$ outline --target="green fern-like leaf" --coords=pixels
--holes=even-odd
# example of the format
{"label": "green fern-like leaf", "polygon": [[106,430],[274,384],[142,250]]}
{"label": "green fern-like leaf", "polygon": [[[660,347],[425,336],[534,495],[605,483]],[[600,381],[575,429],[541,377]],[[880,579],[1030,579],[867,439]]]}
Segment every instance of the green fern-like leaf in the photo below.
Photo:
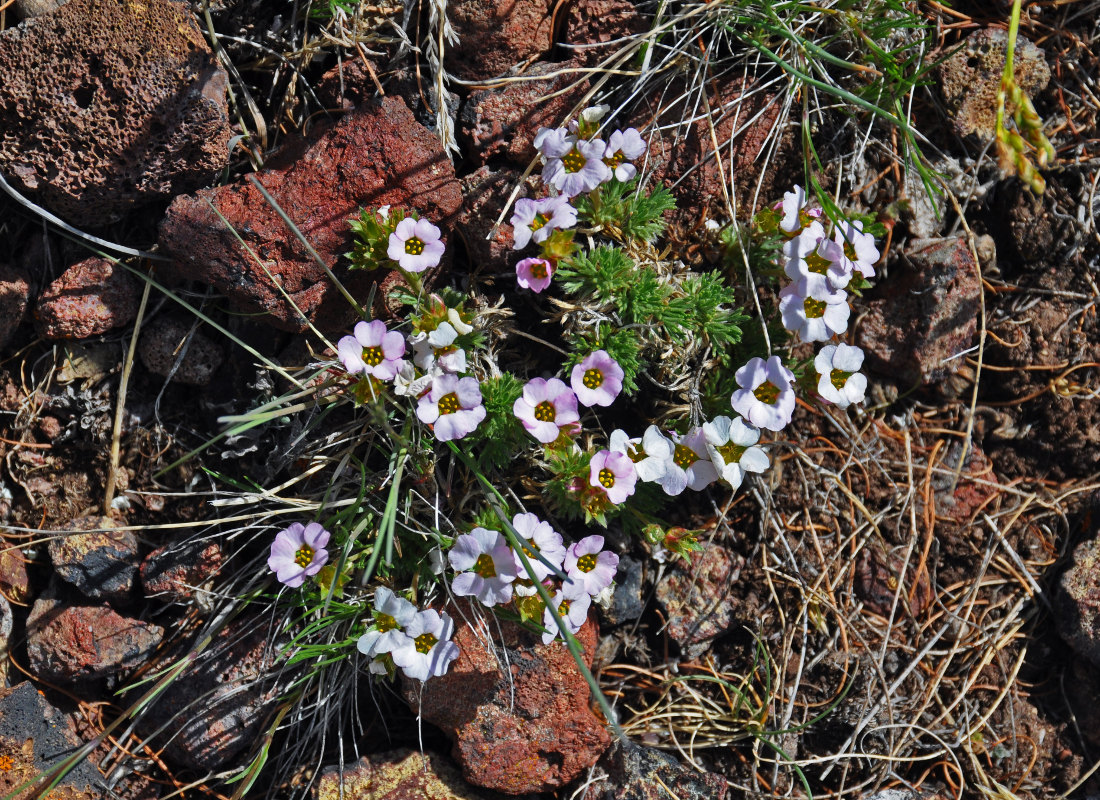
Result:
{"label": "green fern-like leaf", "polygon": [[484,471],[499,469],[511,462],[528,443],[528,437],[513,411],[513,405],[522,392],[523,384],[510,373],[485,379],[480,386],[487,416],[474,432],[474,438],[478,445],[476,457],[480,468]]}
{"label": "green fern-like leaf", "polygon": [[580,297],[581,302],[590,301],[598,305],[613,303],[619,305],[621,297],[629,290],[636,278],[637,272],[634,262],[619,249],[607,246],[600,246],[587,253],[579,252],[559,264],[556,276],[565,291]]}

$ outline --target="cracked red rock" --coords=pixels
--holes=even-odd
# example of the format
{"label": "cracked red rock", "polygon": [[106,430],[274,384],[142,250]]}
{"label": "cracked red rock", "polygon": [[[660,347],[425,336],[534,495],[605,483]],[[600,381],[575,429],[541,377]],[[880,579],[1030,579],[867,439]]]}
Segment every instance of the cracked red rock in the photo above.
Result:
{"label": "cracked red rock", "polygon": [[38,332],[47,339],[80,339],[100,334],[129,323],[136,317],[140,294],[137,282],[124,267],[114,264],[106,258],[95,257],[80,262],[70,267],[41,294],[35,312]]}

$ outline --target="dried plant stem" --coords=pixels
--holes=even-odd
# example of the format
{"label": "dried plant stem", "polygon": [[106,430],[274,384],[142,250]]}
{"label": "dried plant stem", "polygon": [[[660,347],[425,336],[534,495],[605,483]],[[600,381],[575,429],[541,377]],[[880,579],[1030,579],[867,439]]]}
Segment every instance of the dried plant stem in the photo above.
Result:
{"label": "dried plant stem", "polygon": [[119,384],[110,451],[103,510],[105,515],[110,513],[115,494],[117,474],[119,463],[121,433],[129,380],[132,370],[139,335],[152,283],[146,282],[144,288],[126,358],[124,362]]}

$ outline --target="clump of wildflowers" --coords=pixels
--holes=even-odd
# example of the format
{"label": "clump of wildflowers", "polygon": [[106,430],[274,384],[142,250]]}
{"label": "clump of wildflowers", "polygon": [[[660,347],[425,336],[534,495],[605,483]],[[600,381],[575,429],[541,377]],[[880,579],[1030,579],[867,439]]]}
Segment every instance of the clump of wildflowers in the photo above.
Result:
{"label": "clump of wildflowers", "polygon": [[330,533],[317,522],[312,522],[305,525],[295,522],[277,534],[271,546],[267,566],[275,573],[278,580],[290,588],[299,588],[307,578],[316,575],[328,561],[328,552],[325,548],[330,538]]}
{"label": "clump of wildflowers", "polygon": [[562,194],[538,200],[524,198],[517,200],[510,222],[513,227],[514,248],[518,250],[527,246],[529,242],[543,243],[555,229],[567,229],[573,227],[577,220],[577,210],[570,204],[568,195]]}
{"label": "clump of wildflowers", "polygon": [[545,164],[542,176],[544,182],[565,195],[570,197],[591,191],[611,177],[611,170],[603,160],[606,150],[606,144],[601,139],[583,139],[562,128],[555,129],[541,128],[536,135],[534,146],[542,154]]}
{"label": "clump of wildflowers", "polygon": [[505,537],[499,532],[476,527],[468,534],[460,535],[448,554],[450,565],[458,573],[452,583],[452,591],[459,596],[474,596],[488,607],[509,602],[512,597],[512,584],[518,575],[515,558]]}
{"label": "clump of wildflowers", "polygon": [[847,328],[850,311],[845,292],[833,288],[826,276],[810,272],[780,291],[780,312],[784,327],[793,332],[806,342],[827,341],[835,334],[843,333]]}

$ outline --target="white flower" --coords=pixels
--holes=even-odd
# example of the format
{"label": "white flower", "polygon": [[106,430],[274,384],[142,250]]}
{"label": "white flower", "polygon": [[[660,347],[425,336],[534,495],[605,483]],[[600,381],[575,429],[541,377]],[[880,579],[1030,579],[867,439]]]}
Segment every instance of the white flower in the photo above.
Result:
{"label": "white flower", "polygon": [[628,128],[624,131],[617,130],[612,133],[608,139],[603,160],[613,172],[614,177],[622,182],[630,181],[637,173],[637,168],[630,162],[644,154],[648,145],[635,128]]}
{"label": "white flower", "polygon": [[577,211],[569,202],[569,197],[561,194],[539,200],[523,199],[517,200],[514,213],[509,222],[513,227],[514,249],[521,249],[533,240],[536,243],[545,242],[554,229],[568,229],[575,225],[577,218]]}
{"label": "white flower", "polygon": [[[663,434],[656,425],[650,425],[646,430],[641,440],[641,457],[635,461],[635,471],[641,481],[658,483],[667,494],[674,496],[680,494],[687,486],[686,472],[674,468],[673,459],[675,452],[675,442]],[[634,454],[629,454],[633,461]]]}
{"label": "white flower", "polygon": [[448,670],[450,665],[459,655],[459,647],[450,640],[454,632],[454,623],[446,613],[427,609],[418,613],[406,627],[404,640],[391,653],[392,659],[408,678],[423,681],[430,677],[444,675]]}
{"label": "white flower", "polygon": [[379,587],[375,592],[374,600],[373,623],[370,629],[359,638],[357,645],[359,651],[368,656],[372,657],[391,652],[395,647],[400,646],[405,635],[404,630],[417,614],[416,606],[384,587]]}
{"label": "white flower", "polygon": [[394,394],[398,396],[418,397],[430,387],[436,375],[443,374],[438,370],[432,370],[418,377],[416,375],[416,370],[413,364],[404,360],[394,379]]}
{"label": "white flower", "polygon": [[448,554],[449,563],[458,573],[452,583],[452,589],[457,596],[475,596],[486,606],[508,603],[512,597],[512,583],[518,576],[514,555],[505,537],[499,532],[476,527],[468,534],[463,534],[458,537]]}
{"label": "white flower", "polygon": [[570,546],[567,550],[563,566],[570,582],[591,596],[597,595],[613,583],[619,560],[618,554],[603,550],[604,540],[603,535],[591,535]]}
{"label": "white flower", "polygon": [[794,282],[809,274],[814,273],[826,275],[830,262],[823,256],[823,248],[830,244],[821,223],[814,221],[798,234],[783,245],[782,251],[787,260],[784,269],[785,273]]}
{"label": "white flower", "polygon": [[760,430],[747,424],[739,417],[731,419],[722,415],[701,426],[706,439],[707,451],[721,479],[735,489],[741,485],[745,472],[761,473],[769,466],[769,459],[762,449],[755,446],[760,439]]}
{"label": "white flower", "polygon": [[[555,568],[560,570],[566,553],[566,549],[560,534],[554,530],[548,522],[539,519],[534,513],[521,513],[514,516],[512,523],[513,527],[522,540],[523,553],[527,557],[536,580],[541,581],[555,574],[553,570],[539,559],[539,555]],[[518,555],[513,554],[518,575],[529,577],[522,564]]]}
{"label": "white flower", "polygon": [[690,488],[696,491],[700,491],[718,478],[718,474],[707,453],[705,436],[701,428],[694,428],[684,435],[672,434],[674,447],[671,461],[666,464],[668,472],[661,483],[663,487],[667,484],[672,488],[679,488],[674,493],[667,488],[665,492],[671,495],[678,494],[685,488]]}
{"label": "white flower", "polygon": [[779,357],[773,355],[766,362],[760,357],[753,358],[734,374],[740,388],[731,397],[732,408],[755,426],[778,432],[790,422],[795,407],[794,374],[783,365]]}
{"label": "white flower", "polygon": [[799,185],[795,184],[792,191],[785,193],[782,202],[776,206],[776,210],[781,210],[782,218],[779,225],[780,229],[789,235],[795,235],[815,219],[821,216],[821,209],[806,209],[807,199],[805,190]]}
{"label": "white flower", "polygon": [[543,181],[569,197],[590,191],[611,178],[611,169],[602,161],[606,148],[605,143],[599,139],[585,140],[569,135],[562,137],[555,132],[540,139],[541,130],[535,141],[536,148],[542,152],[546,162],[543,172]]}
{"label": "white flower", "polygon": [[781,290],[779,307],[784,326],[806,342],[827,341],[835,333],[843,333],[847,328],[850,311],[845,291],[832,289],[828,277],[812,272]]}
{"label": "white flower", "polygon": [[879,259],[880,253],[876,246],[874,236],[862,232],[863,225],[861,221],[839,223],[834,234],[833,241],[826,241],[821,250],[822,255],[829,261],[828,274],[834,285],[840,287],[846,286],[855,270],[865,277],[873,277],[875,273],[874,265]]}
{"label": "white flower", "polygon": [[820,376],[818,384],[818,394],[827,401],[835,404],[840,408],[845,408],[854,403],[859,403],[864,400],[867,383],[866,376],[859,372],[864,358],[864,352],[858,347],[841,343],[823,347],[814,360],[815,368]]}
{"label": "white flower", "polygon": [[[577,583],[567,583],[556,592],[552,600],[553,606],[557,611],[565,626],[571,634],[576,634],[586,622],[591,604],[593,598]],[[547,629],[542,638],[543,644],[549,644],[560,635],[560,630],[549,609],[544,609],[543,625]]]}
{"label": "white flower", "polygon": [[474,430],[486,416],[479,384],[475,378],[445,374],[434,377],[429,392],[418,399],[417,417],[426,424],[433,424],[436,440],[443,442],[461,439]]}
{"label": "white flower", "polygon": [[390,259],[397,261],[400,267],[410,272],[421,272],[428,268],[438,265],[445,250],[439,228],[426,219],[414,219],[410,217],[402,220],[398,223],[395,230],[389,237],[387,254]]}
{"label": "white flower", "polygon": [[439,322],[438,328],[426,333],[422,332],[409,338],[409,342],[413,347],[413,361],[416,366],[427,372],[436,367],[447,373],[456,374],[466,371],[466,357],[463,349],[454,344],[459,333],[449,321]]}

